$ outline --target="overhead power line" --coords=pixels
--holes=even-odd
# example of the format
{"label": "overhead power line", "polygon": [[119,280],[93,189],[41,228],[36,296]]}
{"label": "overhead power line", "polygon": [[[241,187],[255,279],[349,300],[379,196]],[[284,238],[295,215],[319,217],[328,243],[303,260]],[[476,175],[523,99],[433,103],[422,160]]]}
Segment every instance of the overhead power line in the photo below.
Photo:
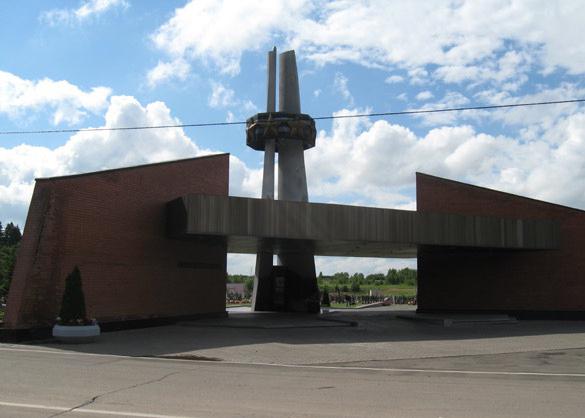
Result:
{"label": "overhead power line", "polygon": [[[441,113],[461,111],[480,110],[486,110],[550,105],[576,103],[584,103],[585,99],[572,99],[568,100],[533,102],[496,105],[475,106],[446,108],[424,109],[406,110],[402,111],[339,115],[321,116],[312,118],[315,120],[326,120],[356,118],[394,116],[424,114]],[[198,123],[164,125],[142,126],[112,127],[68,129],[41,130],[19,131],[0,131],[0,135],[48,134],[55,133],[74,133],[85,132],[108,131],[142,130],[155,129],[185,128],[200,127],[207,127],[237,125],[244,125],[247,121],[236,121],[232,122],[220,122]]]}
{"label": "overhead power line", "polygon": [[520,103],[512,104],[492,105],[465,107],[447,108],[425,109],[407,110],[403,111],[362,114],[339,115],[316,117],[312,119],[319,120],[351,118],[372,117],[393,116],[408,115],[421,114],[438,113],[473,110],[485,110],[507,108],[525,107],[573,103],[580,103],[585,102],[585,99],[571,99],[569,100],[534,102]]}

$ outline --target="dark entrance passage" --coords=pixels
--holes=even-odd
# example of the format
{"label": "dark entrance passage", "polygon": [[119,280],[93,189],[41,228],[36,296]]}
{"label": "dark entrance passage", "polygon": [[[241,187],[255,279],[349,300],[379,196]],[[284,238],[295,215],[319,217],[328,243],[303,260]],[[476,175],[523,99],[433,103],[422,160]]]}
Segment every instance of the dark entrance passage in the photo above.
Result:
{"label": "dark entrance passage", "polygon": [[262,303],[253,304],[255,311],[305,312],[313,313],[318,313],[320,309],[319,296],[319,292],[315,278],[306,278],[299,275],[290,268],[283,266],[272,266],[270,274],[255,283],[255,300],[262,299]]}

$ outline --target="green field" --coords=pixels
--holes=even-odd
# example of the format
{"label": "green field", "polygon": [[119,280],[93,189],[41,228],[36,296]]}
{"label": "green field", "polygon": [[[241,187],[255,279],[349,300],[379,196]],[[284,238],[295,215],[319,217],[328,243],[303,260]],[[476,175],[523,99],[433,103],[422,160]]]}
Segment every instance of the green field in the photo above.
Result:
{"label": "green field", "polygon": [[[365,284],[360,286],[360,292],[353,292],[349,291],[345,292],[341,291],[340,294],[351,294],[356,296],[363,295],[369,295],[369,291],[372,290],[372,294],[380,294],[380,293],[384,296],[402,296],[409,297],[416,296],[416,286],[406,285],[407,284],[393,285],[369,285]],[[329,294],[336,294],[335,290],[328,286]]]}
{"label": "green field", "polygon": [[416,286],[402,285],[362,285],[358,294],[363,295],[369,294],[370,288],[374,294],[376,290],[380,292],[385,296],[392,296],[390,295],[399,296],[404,296],[411,297],[416,295]]}

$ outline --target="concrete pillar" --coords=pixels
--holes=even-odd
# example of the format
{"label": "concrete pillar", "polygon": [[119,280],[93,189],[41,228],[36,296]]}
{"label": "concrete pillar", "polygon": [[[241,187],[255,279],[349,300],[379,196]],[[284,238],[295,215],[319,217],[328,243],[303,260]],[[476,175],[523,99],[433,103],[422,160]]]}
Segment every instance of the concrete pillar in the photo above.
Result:
{"label": "concrete pillar", "polygon": [[[278,192],[278,200],[304,201],[308,201],[308,196],[306,176],[304,160],[304,150],[302,141],[293,139],[279,139],[278,145],[279,161]],[[279,57],[280,68],[279,87],[279,112],[297,113],[301,112],[299,87],[295,53],[292,51],[283,52]]]}
{"label": "concrete pillar", "polygon": [[[279,200],[308,202],[308,195],[304,156],[304,146],[302,138],[286,138],[280,137],[275,139],[267,138],[264,144],[264,165],[262,198],[274,198],[274,153],[276,148],[279,155],[278,196]],[[292,242],[279,249],[278,264],[286,268],[287,274],[285,310],[293,312],[317,312],[319,308],[318,290],[313,252],[310,243]],[[293,114],[301,114],[298,75],[294,50],[279,55],[279,96],[278,111]],[[257,311],[274,309],[274,292],[272,280],[273,264],[273,254],[264,250],[261,243],[257,255],[252,309]],[[276,48],[268,54],[268,83],[267,112],[274,112],[275,60]]]}
{"label": "concrete pillar", "polygon": [[[274,199],[274,177],[276,138],[270,138],[265,143],[263,175],[262,198]],[[276,46],[268,54],[267,66],[268,70],[267,85],[267,112],[275,112],[275,98],[276,76]]]}
{"label": "concrete pillar", "polygon": [[262,198],[267,199],[274,199],[275,167],[275,139],[270,139],[266,141],[265,146],[264,164],[263,171]]}
{"label": "concrete pillar", "polygon": [[276,47],[274,47],[273,50],[268,52],[267,67],[268,71],[267,84],[267,112],[275,112],[276,108],[275,100],[276,76]]}
{"label": "concrete pillar", "polygon": [[[267,311],[272,309],[272,292],[271,279],[273,264],[273,253],[265,250],[260,246],[257,253],[255,271],[254,286],[251,305],[253,311]],[[275,167],[275,157],[276,139],[269,139],[265,142],[263,176],[262,193],[261,197],[264,199],[274,199]],[[275,102],[276,76],[276,47],[268,53],[267,66],[268,70],[267,85],[267,112],[274,112],[276,106]]]}
{"label": "concrete pillar", "polygon": [[253,311],[269,311],[273,309],[272,300],[273,294],[271,279],[273,264],[273,254],[270,252],[264,251],[260,248],[257,254],[255,270],[254,287],[252,297],[251,306]]}
{"label": "concrete pillar", "polygon": [[[278,259],[280,265],[285,267],[292,273],[287,286],[288,299],[287,304],[287,310],[302,312],[318,310],[318,292],[313,251],[306,243],[291,243],[286,249],[281,249]],[[278,143],[279,162],[278,189],[278,199],[294,201],[308,202],[308,195],[303,144],[301,140],[295,139],[280,139]],[[291,113],[301,113],[299,86],[296,59],[294,51],[287,51],[279,56],[280,71],[279,86],[279,111]],[[316,299],[316,304],[308,301]]]}
{"label": "concrete pillar", "polygon": [[279,59],[280,70],[279,71],[279,99],[278,108],[280,112],[301,113],[299,86],[295,52],[291,50],[280,54]]}

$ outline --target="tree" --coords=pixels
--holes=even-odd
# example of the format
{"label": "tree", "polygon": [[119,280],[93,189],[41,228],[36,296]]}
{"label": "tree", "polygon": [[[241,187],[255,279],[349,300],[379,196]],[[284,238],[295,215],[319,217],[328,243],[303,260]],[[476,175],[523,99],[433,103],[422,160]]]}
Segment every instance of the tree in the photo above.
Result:
{"label": "tree", "polygon": [[11,222],[5,226],[3,237],[3,241],[5,245],[15,245],[19,243],[21,239],[22,235],[19,227]]}
{"label": "tree", "polygon": [[366,276],[365,281],[367,284],[374,285],[380,285],[384,284],[386,277],[382,274],[379,273],[375,274],[371,274]]}
{"label": "tree", "polygon": [[410,286],[416,286],[417,280],[417,271],[409,268],[405,268],[401,270],[400,269],[401,282]]}
{"label": "tree", "polygon": [[74,325],[87,320],[86,315],[86,309],[84,296],[79,268],[75,266],[72,272],[67,276],[65,286],[60,313],[59,315],[61,323],[65,325]]}
{"label": "tree", "polygon": [[327,287],[324,287],[323,290],[322,294],[322,298],[321,305],[329,307],[331,304],[329,295],[329,291]]}
{"label": "tree", "polygon": [[21,238],[20,228],[12,223],[8,223],[5,228],[2,227],[2,223],[0,221],[0,298],[6,297],[9,287],[15,263],[18,244]]}
{"label": "tree", "polygon": [[253,276],[243,275],[234,275],[228,274],[226,280],[227,283],[244,283],[251,278],[253,279]]}
{"label": "tree", "polygon": [[351,291],[354,293],[360,292],[360,289],[361,291],[360,285],[358,281],[353,281],[351,284]]}
{"label": "tree", "polygon": [[245,296],[246,298],[250,298],[253,292],[254,286],[254,278],[252,277],[248,277],[245,281]]}
{"label": "tree", "polygon": [[396,269],[389,269],[386,276],[386,283],[389,284],[399,284],[399,278],[398,273]]}
{"label": "tree", "polygon": [[15,263],[17,246],[0,246],[0,299],[7,296],[14,267]]}
{"label": "tree", "polygon": [[335,273],[332,277],[333,280],[341,284],[345,284],[349,283],[349,279],[350,277],[348,273],[346,272],[337,272],[339,273]]}

